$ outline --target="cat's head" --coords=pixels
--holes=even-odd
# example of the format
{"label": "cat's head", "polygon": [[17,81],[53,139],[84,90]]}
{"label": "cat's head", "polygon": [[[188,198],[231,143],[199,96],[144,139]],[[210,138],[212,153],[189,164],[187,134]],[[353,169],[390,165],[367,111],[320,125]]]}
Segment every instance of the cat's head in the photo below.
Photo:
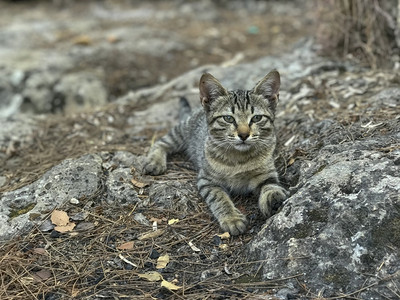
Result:
{"label": "cat's head", "polygon": [[203,74],[200,80],[200,99],[207,116],[209,135],[215,141],[228,148],[243,152],[253,149],[257,149],[262,150],[263,148],[274,147],[276,138],[273,124],[277,102],[279,97],[280,77],[278,71],[273,70],[257,83],[252,90],[241,90],[229,91],[225,89],[217,79],[208,73]]}

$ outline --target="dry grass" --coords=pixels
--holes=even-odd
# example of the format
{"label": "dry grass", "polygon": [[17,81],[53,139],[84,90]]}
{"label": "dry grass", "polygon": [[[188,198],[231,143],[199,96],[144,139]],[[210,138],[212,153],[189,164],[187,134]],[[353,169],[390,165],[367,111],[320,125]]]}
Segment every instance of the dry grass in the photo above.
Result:
{"label": "dry grass", "polygon": [[392,55],[399,52],[399,46],[396,42],[396,27],[399,26],[396,22],[397,1],[361,0],[333,0],[329,1],[317,2],[319,8],[318,13],[320,24],[318,32],[318,38],[323,47],[323,53],[330,55],[338,55],[343,57],[350,53],[373,68],[386,67],[392,67],[393,63],[388,58]]}

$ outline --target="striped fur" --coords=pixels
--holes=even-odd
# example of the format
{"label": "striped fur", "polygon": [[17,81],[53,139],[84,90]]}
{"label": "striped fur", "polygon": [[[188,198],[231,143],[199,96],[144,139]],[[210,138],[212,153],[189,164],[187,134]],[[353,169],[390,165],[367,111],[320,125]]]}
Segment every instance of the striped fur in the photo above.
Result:
{"label": "striped fur", "polygon": [[242,233],[246,230],[247,221],[245,216],[235,207],[230,197],[233,193],[245,195],[252,193],[259,195],[259,207],[264,216],[269,217],[273,209],[277,207],[286,197],[286,192],[279,184],[278,176],[274,164],[273,154],[276,146],[276,138],[274,124],[275,110],[278,99],[280,83],[280,77],[278,71],[274,70],[267,75],[251,90],[227,91],[218,80],[208,73],[204,74],[200,80],[200,99],[203,107],[195,111],[189,116],[189,107],[187,101],[181,99],[180,124],[176,126],[166,135],[154,144],[150,150],[144,166],[144,173],[158,175],[165,172],[167,155],[176,152],[184,152],[193,163],[198,171],[197,185],[200,196],[204,199],[223,230],[235,235]]}

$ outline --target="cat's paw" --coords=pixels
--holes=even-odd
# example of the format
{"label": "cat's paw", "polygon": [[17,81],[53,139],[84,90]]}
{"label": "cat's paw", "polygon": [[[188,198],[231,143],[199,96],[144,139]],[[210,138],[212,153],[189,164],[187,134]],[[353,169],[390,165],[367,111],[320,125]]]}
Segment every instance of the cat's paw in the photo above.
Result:
{"label": "cat's paw", "polygon": [[271,216],[273,212],[274,211],[278,210],[278,209],[286,198],[287,198],[287,194],[286,190],[281,187],[277,186],[274,186],[262,192],[259,199],[259,208],[262,214],[267,218]]}
{"label": "cat's paw", "polygon": [[167,168],[166,159],[154,156],[152,157],[147,157],[145,160],[143,167],[143,174],[156,175],[164,174]]}
{"label": "cat's paw", "polygon": [[241,234],[245,232],[247,227],[247,220],[245,216],[239,212],[236,212],[236,213],[226,216],[220,219],[219,222],[222,229],[222,230],[227,231],[232,235],[237,235]]}

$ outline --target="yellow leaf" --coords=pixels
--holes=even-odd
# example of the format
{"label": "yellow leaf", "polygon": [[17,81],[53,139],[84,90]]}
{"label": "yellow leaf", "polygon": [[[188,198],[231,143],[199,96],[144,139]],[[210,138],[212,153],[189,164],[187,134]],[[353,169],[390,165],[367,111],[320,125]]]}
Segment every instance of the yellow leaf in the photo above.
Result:
{"label": "yellow leaf", "polygon": [[221,250],[226,251],[230,248],[229,247],[227,244],[220,244],[219,247]]}
{"label": "yellow leaf", "polygon": [[161,283],[161,287],[164,287],[168,289],[168,290],[175,291],[181,288],[183,288],[172,283],[165,280],[164,279]]}
{"label": "yellow leaf", "polygon": [[142,235],[138,237],[138,240],[144,240],[148,239],[155,238],[162,235],[164,232],[164,230],[155,230],[157,231],[153,231]]}
{"label": "yellow leaf", "polygon": [[161,280],[163,280],[163,279],[162,275],[155,271],[151,271],[143,274],[138,274],[139,277],[147,280],[153,282]]}
{"label": "yellow leaf", "polygon": [[76,225],[76,224],[72,222],[70,223],[69,223],[63,226],[56,226],[54,229],[59,232],[62,233],[68,232],[73,230]]}
{"label": "yellow leaf", "polygon": [[168,225],[172,225],[179,222],[179,219],[172,219],[168,220]]}
{"label": "yellow leaf", "polygon": [[53,224],[60,226],[64,226],[68,224],[69,222],[69,218],[66,212],[58,210],[54,210],[51,215],[51,220]]}
{"label": "yellow leaf", "polygon": [[169,256],[170,255],[166,254],[162,256],[161,256],[158,258],[156,268],[158,269],[162,269],[166,267],[166,266],[169,262]]}
{"label": "yellow leaf", "polygon": [[122,250],[129,250],[133,249],[134,243],[133,241],[128,241],[130,242],[126,242],[118,246],[117,249]]}
{"label": "yellow leaf", "polygon": [[218,235],[216,235],[222,239],[220,240],[229,239],[230,237],[230,236],[229,232],[224,232],[223,234]]}
{"label": "yellow leaf", "polygon": [[143,188],[149,185],[148,183],[144,183],[136,180],[137,179],[132,178],[131,181],[133,185],[139,188]]}

